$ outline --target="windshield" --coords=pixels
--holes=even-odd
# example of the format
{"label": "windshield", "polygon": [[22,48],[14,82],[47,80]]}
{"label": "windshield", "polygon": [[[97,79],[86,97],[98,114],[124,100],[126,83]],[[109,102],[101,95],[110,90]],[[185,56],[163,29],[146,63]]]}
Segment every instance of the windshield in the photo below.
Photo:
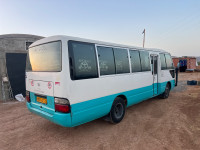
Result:
{"label": "windshield", "polygon": [[26,70],[29,71],[49,72],[56,72],[61,71],[61,41],[55,41],[57,42],[53,42],[44,44],[29,48],[29,50],[27,60],[27,65]]}

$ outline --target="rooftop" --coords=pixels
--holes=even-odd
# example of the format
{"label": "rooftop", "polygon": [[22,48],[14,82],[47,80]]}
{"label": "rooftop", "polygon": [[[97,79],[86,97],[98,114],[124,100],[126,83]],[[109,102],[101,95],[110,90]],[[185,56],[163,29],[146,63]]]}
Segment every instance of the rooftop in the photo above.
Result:
{"label": "rooftop", "polygon": [[39,38],[44,38],[44,37],[36,35],[26,34],[2,34],[4,35],[0,35],[0,39],[14,38],[34,38],[32,37]]}

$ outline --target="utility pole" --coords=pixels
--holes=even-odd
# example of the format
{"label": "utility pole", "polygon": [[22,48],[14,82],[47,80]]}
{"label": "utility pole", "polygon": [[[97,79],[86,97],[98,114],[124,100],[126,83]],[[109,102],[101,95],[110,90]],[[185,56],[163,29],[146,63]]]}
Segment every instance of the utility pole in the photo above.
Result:
{"label": "utility pole", "polygon": [[143,47],[144,49],[145,41],[145,28],[142,33],[143,35],[144,33],[143,40]]}

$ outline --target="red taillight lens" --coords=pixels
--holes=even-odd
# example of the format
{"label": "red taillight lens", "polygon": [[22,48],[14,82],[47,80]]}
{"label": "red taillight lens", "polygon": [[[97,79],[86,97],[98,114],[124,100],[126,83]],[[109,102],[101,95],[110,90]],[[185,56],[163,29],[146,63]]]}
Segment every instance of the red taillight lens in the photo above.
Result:
{"label": "red taillight lens", "polygon": [[66,113],[68,113],[70,110],[70,106],[68,105],[55,104],[55,111]]}
{"label": "red taillight lens", "polygon": [[26,101],[29,102],[30,102],[30,92],[28,91],[26,91]]}
{"label": "red taillight lens", "polygon": [[68,100],[67,99],[59,98],[55,98],[55,111],[66,113],[69,113],[70,111],[70,104]]}

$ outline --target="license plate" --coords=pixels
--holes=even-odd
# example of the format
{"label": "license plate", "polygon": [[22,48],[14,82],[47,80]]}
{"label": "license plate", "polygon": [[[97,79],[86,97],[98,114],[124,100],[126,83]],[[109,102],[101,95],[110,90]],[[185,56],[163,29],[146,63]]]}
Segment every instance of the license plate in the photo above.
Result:
{"label": "license plate", "polygon": [[47,99],[46,98],[38,97],[37,98],[37,102],[44,103],[42,104],[47,104]]}

